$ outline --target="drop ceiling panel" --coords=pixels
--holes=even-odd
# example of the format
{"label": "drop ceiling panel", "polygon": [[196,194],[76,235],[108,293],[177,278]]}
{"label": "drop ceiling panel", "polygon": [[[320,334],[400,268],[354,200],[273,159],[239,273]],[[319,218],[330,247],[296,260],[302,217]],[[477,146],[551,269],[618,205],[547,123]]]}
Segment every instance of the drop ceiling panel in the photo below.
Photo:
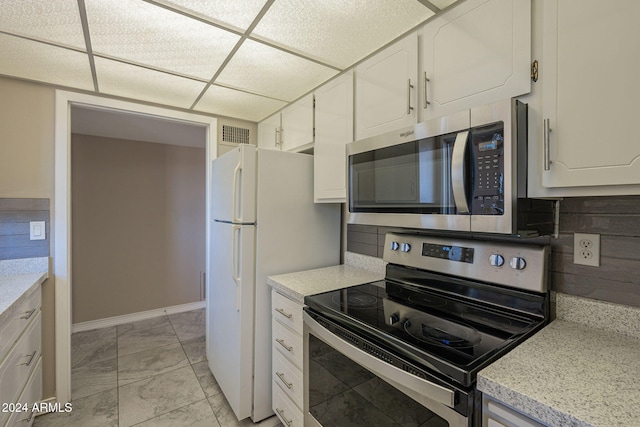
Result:
{"label": "drop ceiling panel", "polygon": [[191,18],[139,0],[85,0],[91,40],[94,52],[143,64],[186,75],[209,80],[219,68],[239,39],[237,35]]}
{"label": "drop ceiling panel", "polygon": [[58,43],[86,50],[85,42],[78,7],[77,0],[3,0],[0,4],[0,30],[29,37]]}
{"label": "drop ceiling panel", "polygon": [[252,36],[275,43],[337,67],[346,68],[430,17],[434,13],[416,0],[363,0],[355,2],[346,2],[342,0],[278,0],[272,6],[253,31]]}
{"label": "drop ceiling panel", "polygon": [[216,81],[224,85],[287,101],[291,101],[304,94],[336,74],[338,71],[254,41],[246,40],[225,68]]}
{"label": "drop ceiling panel", "polygon": [[96,57],[95,60],[99,89],[103,93],[185,108],[189,108],[204,88],[205,83],[116,61]]}
{"label": "drop ceiling panel", "polygon": [[0,33],[0,74],[53,84],[88,90],[93,90],[94,88],[87,54],[75,51]]}
{"label": "drop ceiling panel", "polygon": [[243,32],[247,29],[264,6],[267,1],[261,0],[220,0],[216,1],[206,0],[155,0],[159,3],[199,16],[226,27],[230,27],[238,31]]}
{"label": "drop ceiling panel", "polygon": [[217,86],[210,86],[204,95],[195,107],[196,110],[209,113],[239,118],[250,121],[259,121],[285,106],[286,102],[281,101],[223,87]]}

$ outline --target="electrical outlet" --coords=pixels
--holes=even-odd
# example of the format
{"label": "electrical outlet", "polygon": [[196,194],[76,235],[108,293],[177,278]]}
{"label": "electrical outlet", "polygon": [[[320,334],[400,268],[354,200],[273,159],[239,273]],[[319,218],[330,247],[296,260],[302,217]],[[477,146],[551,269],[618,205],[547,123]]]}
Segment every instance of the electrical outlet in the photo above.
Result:
{"label": "electrical outlet", "polygon": [[574,263],[584,265],[599,267],[600,265],[600,235],[598,234],[574,233]]}

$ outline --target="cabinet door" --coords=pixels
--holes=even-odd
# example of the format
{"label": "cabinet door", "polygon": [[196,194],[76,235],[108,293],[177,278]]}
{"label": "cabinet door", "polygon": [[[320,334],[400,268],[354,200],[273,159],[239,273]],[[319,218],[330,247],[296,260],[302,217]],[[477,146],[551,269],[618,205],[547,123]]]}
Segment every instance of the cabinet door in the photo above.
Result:
{"label": "cabinet door", "polygon": [[313,94],[309,94],[282,110],[282,149],[286,151],[298,151],[309,147],[314,142],[313,129]]}
{"label": "cabinet door", "polygon": [[531,67],[531,0],[469,0],[423,26],[422,65],[420,79],[420,119],[425,120],[457,112],[469,108],[529,93],[531,89],[530,71]]}
{"label": "cabinet door", "polygon": [[638,118],[636,102],[640,97],[640,58],[638,47],[640,28],[637,23],[640,12],[640,2],[633,0],[621,0],[606,6],[596,0],[550,0],[544,3],[544,28],[542,72],[546,73],[543,91],[543,118],[548,121],[549,132],[544,132],[543,150],[548,150],[548,162],[544,161],[542,181],[545,187],[568,187],[640,184],[640,147],[633,127]]}
{"label": "cabinet door", "polygon": [[356,140],[380,134],[417,123],[416,101],[417,69],[417,33],[412,33],[363,62],[356,67],[356,98],[355,102],[356,118]]}
{"label": "cabinet door", "polygon": [[258,124],[258,147],[272,149],[281,149],[280,144],[281,120],[280,113],[276,113],[275,115],[269,117]]}
{"label": "cabinet door", "polygon": [[315,91],[316,102],[315,111],[315,126],[316,130],[314,152],[314,202],[320,202],[341,203],[346,201],[346,144],[352,141],[353,137],[353,72],[349,71]]}

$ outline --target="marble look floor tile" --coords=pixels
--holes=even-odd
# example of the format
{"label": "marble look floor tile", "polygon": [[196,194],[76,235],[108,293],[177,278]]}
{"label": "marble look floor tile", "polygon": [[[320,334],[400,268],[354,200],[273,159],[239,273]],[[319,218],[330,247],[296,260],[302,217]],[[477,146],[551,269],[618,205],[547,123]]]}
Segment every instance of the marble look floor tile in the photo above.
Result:
{"label": "marble look floor tile", "polygon": [[206,360],[206,339],[204,336],[194,340],[183,342],[182,346],[191,364],[195,364]]}
{"label": "marble look floor tile", "polygon": [[119,336],[118,339],[118,356],[122,356],[154,348],[171,344],[175,344],[179,342],[174,330],[171,326],[162,327],[139,331],[132,331]]}
{"label": "marble look floor tile", "polygon": [[32,426],[40,427],[118,427],[118,398],[117,389],[112,389],[107,391],[94,394],[90,396],[78,399],[72,402],[72,411],[68,413],[52,413],[36,417]]}
{"label": "marble look floor tile", "polygon": [[178,343],[151,349],[123,356],[118,359],[118,385],[120,386],[144,379],[149,377],[171,371],[182,367],[189,366],[189,362],[183,350],[181,345]]}
{"label": "marble look floor tile", "polygon": [[162,327],[166,327],[171,325],[168,316],[164,315],[157,317],[143,320],[120,325],[117,326],[117,330],[118,336],[131,332],[138,331],[142,331]]}
{"label": "marble look floor tile", "polygon": [[206,328],[205,323],[205,309],[200,309],[187,312],[172,314],[168,316],[180,341],[183,342],[188,341],[205,336],[205,332]]}
{"label": "marble look floor tile", "polygon": [[104,328],[88,331],[74,333],[71,337],[71,363],[72,367],[77,367],[83,364],[112,359],[117,357],[117,336],[115,327]]}
{"label": "marble look floor tile", "polygon": [[194,403],[175,410],[168,413],[136,425],[136,427],[220,427],[211,407],[206,399]]}
{"label": "marble look floor tile", "polygon": [[199,382],[207,398],[223,393],[210,370],[208,363],[206,361],[191,365]]}
{"label": "marble look floor tile", "polygon": [[120,427],[127,427],[154,418],[206,398],[191,366],[187,366],[140,381],[118,387],[120,406]]}
{"label": "marble look floor tile", "polygon": [[224,395],[225,394],[220,393],[208,398],[208,400],[215,415],[217,419],[221,426],[228,427],[241,427],[242,425],[237,419],[232,409]]}
{"label": "marble look floor tile", "polygon": [[73,401],[80,398],[104,391],[117,388],[118,384],[118,360],[114,358],[109,360],[86,363],[72,369],[71,375],[72,397]]}

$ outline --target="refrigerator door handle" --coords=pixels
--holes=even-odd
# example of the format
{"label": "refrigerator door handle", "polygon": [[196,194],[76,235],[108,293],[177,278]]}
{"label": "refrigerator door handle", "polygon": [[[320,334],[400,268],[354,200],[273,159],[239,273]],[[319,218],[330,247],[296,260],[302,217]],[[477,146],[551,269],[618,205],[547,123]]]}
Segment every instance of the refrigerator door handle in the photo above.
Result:
{"label": "refrigerator door handle", "polygon": [[[237,165],[234,170],[233,176],[232,197],[232,222],[242,222],[242,195],[238,196],[238,192],[242,187],[240,182],[240,186],[238,184],[241,178],[242,168],[242,160],[240,159]],[[237,206],[239,202],[240,206]],[[237,213],[240,212],[240,215]]]}
{"label": "refrigerator door handle", "polygon": [[241,244],[241,237],[242,229],[240,225],[232,225],[232,258],[231,256],[232,264],[232,277],[236,286],[236,311],[240,311],[241,283],[242,282],[241,275],[240,254],[242,249]]}

